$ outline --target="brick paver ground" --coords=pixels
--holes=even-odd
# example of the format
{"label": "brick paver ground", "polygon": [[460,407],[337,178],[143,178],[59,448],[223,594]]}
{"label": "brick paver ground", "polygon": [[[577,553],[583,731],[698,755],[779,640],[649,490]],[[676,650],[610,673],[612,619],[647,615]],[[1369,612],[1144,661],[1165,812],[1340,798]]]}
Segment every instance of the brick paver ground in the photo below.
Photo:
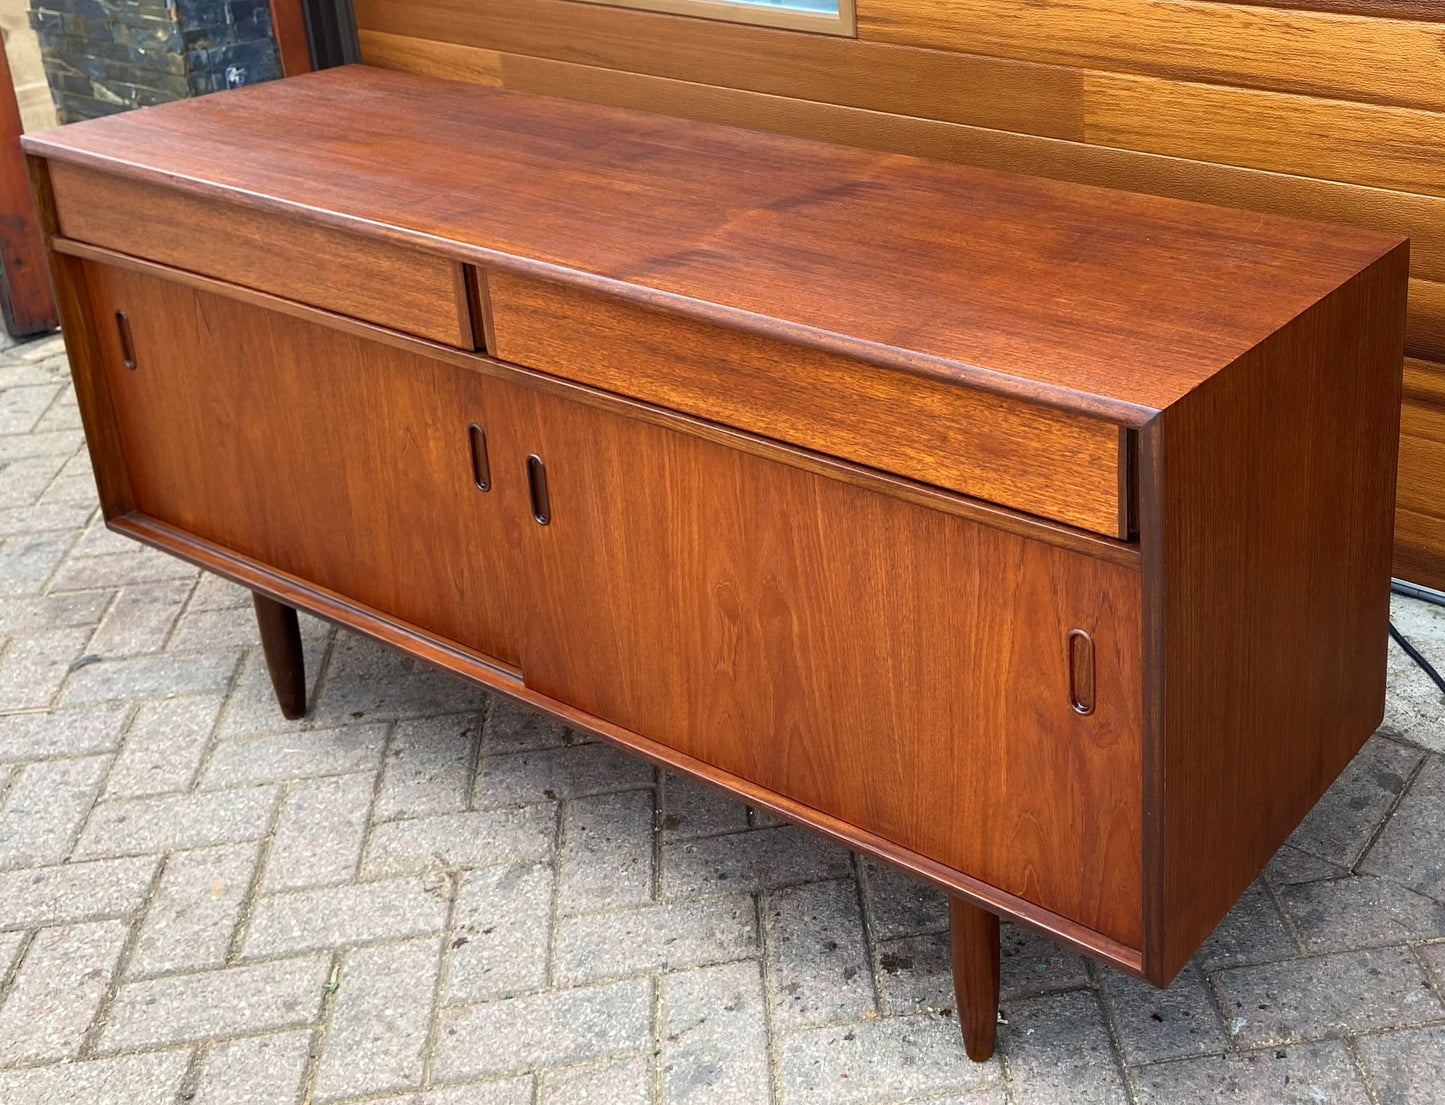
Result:
{"label": "brick paver ground", "polygon": [[[315,621],[304,622],[315,707],[303,723],[284,723],[273,703],[245,592],[103,530],[59,343],[49,340],[0,354],[0,1101],[7,1105],[199,1105],[374,1101],[413,1105],[574,1105],[578,1103],[1159,1103],[1217,1101],[1419,1105],[1445,1100],[1445,710],[1430,684],[1395,652],[1388,728],[1378,733],[1172,987],[1161,993],[1007,925],[999,1055],[982,1066],[964,1060],[952,1011],[943,898],[900,875]],[[1437,661],[1445,662],[1445,609],[1398,601],[1397,619]]]}

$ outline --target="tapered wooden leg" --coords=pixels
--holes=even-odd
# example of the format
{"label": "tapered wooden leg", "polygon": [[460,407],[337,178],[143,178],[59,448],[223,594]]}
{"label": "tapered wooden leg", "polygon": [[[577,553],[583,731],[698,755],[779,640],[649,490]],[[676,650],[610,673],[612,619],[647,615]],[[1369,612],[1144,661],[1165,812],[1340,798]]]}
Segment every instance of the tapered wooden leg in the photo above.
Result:
{"label": "tapered wooden leg", "polygon": [[1000,981],[1000,949],[999,920],[997,916],[962,899],[950,898],[950,927],[953,977],[958,1015],[967,1054],[974,1061],[983,1062],[994,1054]]}
{"label": "tapered wooden leg", "polygon": [[297,720],[306,714],[306,683],[303,650],[296,610],[261,594],[253,592],[253,599],[262,644],[271,680],[283,717]]}

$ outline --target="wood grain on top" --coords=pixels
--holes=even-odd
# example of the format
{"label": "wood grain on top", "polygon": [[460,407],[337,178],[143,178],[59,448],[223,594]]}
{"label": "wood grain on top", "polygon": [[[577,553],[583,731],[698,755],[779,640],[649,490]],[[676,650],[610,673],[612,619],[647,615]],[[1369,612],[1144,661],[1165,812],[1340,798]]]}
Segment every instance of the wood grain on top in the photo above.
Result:
{"label": "wood grain on top", "polygon": [[1395,236],[843,147],[362,67],[345,67],[87,122],[24,138],[28,152],[91,165],[414,243],[504,269],[586,284],[721,322],[886,364],[1139,424],[1187,393],[1401,241]]}

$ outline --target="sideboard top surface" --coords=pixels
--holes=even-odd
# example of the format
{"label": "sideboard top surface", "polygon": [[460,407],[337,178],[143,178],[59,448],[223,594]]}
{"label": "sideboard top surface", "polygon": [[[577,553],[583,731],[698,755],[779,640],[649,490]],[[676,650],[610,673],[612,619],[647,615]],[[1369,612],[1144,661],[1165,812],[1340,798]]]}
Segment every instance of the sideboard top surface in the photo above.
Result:
{"label": "sideboard top surface", "polygon": [[351,65],[27,135],[27,151],[417,244],[488,265],[598,288],[698,316],[888,365],[1138,424],[1175,401],[1402,242],[1391,235],[865,150]]}

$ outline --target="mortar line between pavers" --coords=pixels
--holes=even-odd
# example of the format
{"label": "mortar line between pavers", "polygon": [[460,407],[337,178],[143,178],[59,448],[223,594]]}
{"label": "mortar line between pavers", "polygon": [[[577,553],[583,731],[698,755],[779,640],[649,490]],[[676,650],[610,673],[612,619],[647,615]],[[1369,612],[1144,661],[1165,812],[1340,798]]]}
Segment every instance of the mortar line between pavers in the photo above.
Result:
{"label": "mortar line between pavers", "polygon": [[1118,1029],[1115,1014],[1104,983],[1104,974],[1109,968],[1085,958],[1086,972],[1093,979],[1095,996],[1110,1044],[1113,1060],[1120,1075],[1126,1096],[1131,1105],[1138,1105],[1139,1097],[1130,1066],[1126,1060],[1121,1034]]}
{"label": "mortar line between pavers", "polygon": [[120,759],[140,711],[140,705],[127,703],[127,715],[123,721],[116,746],[110,753],[110,761],[106,766],[87,810],[77,826],[65,856],[65,862],[83,862],[74,859],[74,853],[97,808],[107,801],[106,795],[109,785],[109,780],[116,763]]}
{"label": "mortar line between pavers", "polygon": [[196,593],[199,588],[204,572],[200,572],[191,580],[185,596],[175,617],[166,633],[161,646],[157,651],[168,653],[182,622],[190,612]]}
{"label": "mortar line between pavers", "polygon": [[[82,531],[71,531],[71,535],[63,553],[56,561],[52,568],[40,585],[39,589],[34,594],[42,597],[51,593],[51,588],[57,575],[70,557]],[[86,588],[92,590],[97,588]]]}
{"label": "mortar line between pavers", "polygon": [[261,883],[279,821],[284,811],[286,798],[289,791],[289,786],[283,792],[274,811],[269,832],[254,843],[255,859],[251,878],[237,911],[236,917],[222,962],[223,968],[241,963],[241,953],[260,891]]}
{"label": "mortar line between pavers", "polygon": [[[125,584],[111,590],[110,597],[99,619],[93,628],[82,651],[81,659],[89,655],[100,655],[93,651],[92,647],[97,637],[105,626],[119,605]],[[57,697],[67,681],[71,672],[67,672],[67,678],[61,682],[61,686],[56,693]],[[51,699],[53,708],[55,699]],[[71,671],[79,669],[72,668]]]}
{"label": "mortar line between pavers", "polygon": [[[29,427],[20,434],[14,436],[30,436],[37,433],[46,432],[38,430],[39,426],[73,386],[70,376],[68,374],[63,380],[56,384],[28,385],[17,385],[17,387],[54,386],[55,391],[46,405]],[[66,463],[78,454],[79,450],[85,447],[85,441],[83,437],[79,447],[66,457]],[[47,484],[45,491],[49,490],[51,484]]]}
{"label": "mortar line between pavers", "polygon": [[126,972],[139,940],[139,936],[169,862],[169,855],[162,855],[139,905],[127,923],[127,933],[104,995],[82,1038],[81,1044],[76,1054],[79,1060],[94,1057]]}
{"label": "mortar line between pavers", "polygon": [[343,949],[332,949],[331,968],[324,990],[322,1003],[302,1080],[300,1098],[305,1105],[311,1104],[315,1081],[323,1055],[330,1019],[335,1003],[335,995],[339,989],[343,964]]}
{"label": "mortar line between pavers", "polygon": [[1278,888],[1268,876],[1262,873],[1259,880],[1267,895],[1272,902],[1295,946],[1296,956],[1273,962],[1289,962],[1294,958],[1311,954],[1309,946]]}
{"label": "mortar line between pavers", "polygon": [[1351,1036],[1345,1038],[1343,1042],[1346,1051],[1366,1091],[1367,1096],[1372,1105],[1381,1105],[1381,1099],[1378,1091],[1359,1052],[1356,1038]]}
{"label": "mortar line between pavers", "polygon": [[1421,953],[1421,948],[1440,945],[1442,941],[1438,939],[1429,939],[1408,945],[1419,963],[1428,983],[1435,992],[1438,1000],[1445,1006],[1445,972],[1437,974]]}
{"label": "mortar line between pavers", "polygon": [[197,1094],[203,1067],[213,1047],[214,1041],[208,1038],[193,1045],[191,1057],[177,1089],[176,1102],[187,1103],[193,1100]]}
{"label": "mortar line between pavers", "polygon": [[95,753],[88,757],[76,757],[80,759],[106,757],[107,761],[90,790],[89,799],[84,813],[72,827],[66,846],[59,863],[63,863],[71,859],[92,812],[101,801],[101,797],[108,786],[109,778],[120,753],[118,748],[116,751]]}
{"label": "mortar line between pavers", "polygon": [[1416,746],[1408,746],[1398,742],[1391,742],[1403,747],[1407,747],[1422,753],[1420,760],[1408,774],[1398,794],[1395,795],[1386,812],[1371,834],[1367,841],[1349,864],[1345,865],[1350,873],[1358,876],[1366,874],[1357,870],[1370,853],[1404,801],[1427,764],[1434,753]]}
{"label": "mortar line between pavers", "polygon": [[776,984],[770,927],[766,921],[771,891],[764,886],[752,892],[758,941],[758,958],[762,989],[764,1013],[765,1050],[769,1073],[769,1092],[771,1105],[783,1105],[781,1063],[778,1048],[780,1034],[776,1016]]}
{"label": "mortar line between pavers", "polygon": [[[351,884],[362,885],[368,882],[387,881],[383,879],[363,880],[360,873],[365,870],[365,863],[373,841],[376,828],[379,823],[376,818],[376,814],[398,725],[396,720],[385,722],[386,730],[382,740],[381,755],[374,775],[372,793],[363,822],[362,837],[352,869],[351,877],[340,885]],[[410,876],[401,877],[420,877],[420,870]]]}
{"label": "mortar line between pavers", "polygon": [[440,1024],[443,1013],[446,988],[451,968],[453,934],[462,875],[459,871],[448,871],[446,875],[449,891],[446,917],[441,931],[437,973],[433,988],[431,1014],[428,1020],[428,1030],[422,1053],[422,1068],[419,1090],[427,1090],[431,1084],[435,1048],[440,1031]]}
{"label": "mortar line between pavers", "polygon": [[[650,1095],[653,1105],[664,1105],[664,1076],[662,1060],[666,1019],[666,1010],[663,997],[663,979],[660,974],[651,979],[651,1054],[648,1058],[648,1076]],[[537,1078],[536,1105],[543,1105],[541,1098],[543,1078]]]}
{"label": "mortar line between pavers", "polygon": [[29,953],[30,947],[42,926],[37,926],[35,929],[24,931],[12,962],[4,974],[0,976],[0,1007],[4,1004],[25,960]]}

